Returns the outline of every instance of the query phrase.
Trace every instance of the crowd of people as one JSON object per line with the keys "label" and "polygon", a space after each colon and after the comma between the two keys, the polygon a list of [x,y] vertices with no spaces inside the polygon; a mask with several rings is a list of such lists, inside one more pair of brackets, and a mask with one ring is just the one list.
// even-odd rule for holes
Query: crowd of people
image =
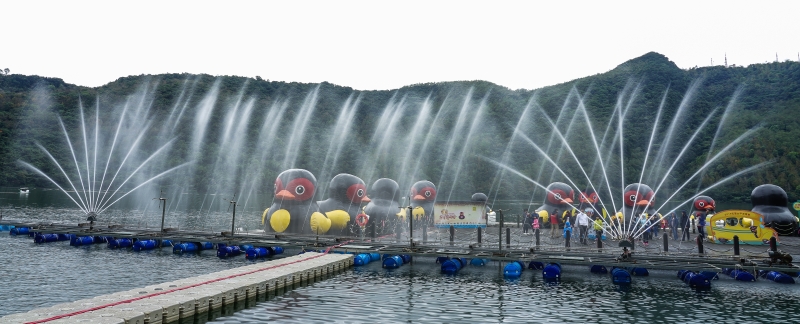
{"label": "crowd of people", "polygon": [[[587,245],[590,225],[596,236],[597,237],[602,237],[604,230],[604,223],[601,215],[595,215],[593,209],[588,208],[578,212],[574,217],[574,221],[578,229],[578,237],[580,244]],[[571,218],[566,212],[560,222],[558,210],[557,209],[548,216],[546,222],[550,224],[550,234],[551,238],[555,238],[568,235],[572,236],[573,228]],[[533,235],[538,234],[545,220],[541,220],[541,216],[536,213],[531,213],[525,208],[523,222],[523,235]],[[563,229],[560,230],[560,226],[563,222]]]}
{"label": "crowd of people", "polygon": [[[550,238],[573,236],[576,227],[579,244],[588,245],[588,234],[590,229],[594,231],[597,238],[602,237],[605,227],[610,226],[618,228],[625,226],[624,217],[620,211],[609,218],[610,224],[604,224],[604,218],[591,208],[574,212],[566,211],[561,215],[558,209],[546,216],[524,210],[523,225],[523,235],[534,235],[544,228],[544,223],[550,224]],[[650,240],[657,238],[662,231],[674,240],[688,241],[695,230],[702,236],[705,236],[706,217],[710,211],[705,212],[697,216],[682,210],[680,217],[675,212],[671,212],[665,216],[658,214],[650,215],[646,212],[636,215],[627,226],[635,232],[641,234],[640,238],[644,245],[648,245]],[[545,216],[548,219],[540,219]]]}

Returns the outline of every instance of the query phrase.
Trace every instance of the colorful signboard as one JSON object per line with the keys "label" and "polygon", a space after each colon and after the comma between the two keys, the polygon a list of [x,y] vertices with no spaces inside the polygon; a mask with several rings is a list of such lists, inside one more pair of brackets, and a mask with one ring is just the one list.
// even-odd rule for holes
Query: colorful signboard
{"label": "colorful signboard", "polygon": [[456,228],[475,228],[479,227],[486,228],[486,210],[485,203],[479,202],[450,202],[448,203],[436,203],[434,206],[435,226],[441,228],[449,228],[451,225]]}

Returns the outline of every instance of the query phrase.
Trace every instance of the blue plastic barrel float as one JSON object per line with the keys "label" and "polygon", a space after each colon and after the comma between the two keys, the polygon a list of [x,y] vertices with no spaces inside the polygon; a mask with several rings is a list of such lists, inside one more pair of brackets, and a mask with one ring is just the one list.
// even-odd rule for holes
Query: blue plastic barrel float
{"label": "blue plastic barrel float", "polygon": [[202,242],[197,246],[202,250],[207,250],[214,249],[214,244],[211,242]]}
{"label": "blue plastic barrel float", "polygon": [[150,240],[139,240],[132,245],[132,250],[138,252],[144,250],[150,250],[155,249],[159,245],[157,241],[152,239],[148,239]]}
{"label": "blue plastic barrel float", "polygon": [[760,273],[761,277],[773,281],[777,283],[788,284],[794,284],[795,282],[794,278],[784,273],[776,271],[766,271],[762,270]]}
{"label": "blue plastic barrel float", "polygon": [[394,269],[398,268],[403,265],[403,258],[397,255],[384,255],[384,258],[382,263],[382,267],[385,268],[390,269]]}
{"label": "blue plastic barrel float", "polygon": [[591,274],[592,273],[601,274],[607,274],[608,272],[607,268],[605,266],[601,265],[592,265],[590,269]]}
{"label": "blue plastic barrel float", "polygon": [[485,266],[488,262],[488,260],[486,259],[478,258],[474,258],[470,260],[470,265],[477,266]]}
{"label": "blue plastic barrel float", "polygon": [[243,245],[239,245],[239,247],[241,251],[245,251],[249,249],[254,247],[253,245],[249,244],[241,244]]}
{"label": "blue plastic barrel float", "polygon": [[270,256],[281,254],[285,251],[284,250],[282,247],[278,246],[274,246],[270,247],[264,247],[270,251]]}
{"label": "blue plastic barrel float", "polygon": [[15,227],[14,225],[0,225],[0,231],[9,231]]}
{"label": "blue plastic barrel float", "polygon": [[530,261],[528,265],[528,269],[536,270],[540,270],[544,269],[544,264],[543,262],[535,261]]}
{"label": "blue plastic barrel float", "polygon": [[185,242],[183,243],[174,245],[173,248],[173,253],[181,254],[186,253],[194,253],[200,251],[200,247],[198,243],[190,242]]}
{"label": "blue plastic barrel float", "polygon": [[649,276],[649,272],[646,268],[642,268],[634,267],[628,269],[632,275],[637,276]]}
{"label": "blue plastic barrel float", "polygon": [[370,254],[362,253],[363,254],[359,254],[354,257],[354,265],[357,266],[361,266],[366,265],[372,261],[372,258]]}
{"label": "blue plastic barrel float", "polygon": [[560,264],[556,263],[548,263],[544,268],[542,271],[544,281],[556,281],[560,280],[561,276],[561,272],[562,270]]}
{"label": "blue plastic barrel float", "polygon": [[239,246],[234,245],[228,246],[225,244],[220,243],[219,245],[218,243],[217,256],[220,258],[224,258],[228,257],[237,256],[241,254],[241,250]]}
{"label": "blue plastic barrel float", "polygon": [[411,261],[411,256],[407,254],[403,254],[399,255],[403,261],[404,264],[412,262]]}
{"label": "blue plastic barrel float", "polygon": [[107,236],[94,236],[94,241],[92,242],[96,244],[99,243],[106,243],[110,240],[113,240],[113,237]]}
{"label": "blue plastic barrel float", "polygon": [[58,240],[61,241],[67,241],[72,240],[70,239],[76,235],[73,234],[57,234],[58,236]]}
{"label": "blue plastic barrel float", "polygon": [[59,237],[58,234],[44,234],[38,233],[34,235],[34,242],[37,243],[46,243],[59,241]]}
{"label": "blue plastic barrel float", "polygon": [[693,288],[710,288],[711,282],[708,278],[698,273],[691,271],[686,271],[683,277],[683,281]]}
{"label": "blue plastic barrel float", "polygon": [[246,259],[251,260],[253,260],[259,258],[265,258],[269,257],[273,255],[273,251],[271,248],[263,247],[251,247],[245,251],[245,255]]}
{"label": "blue plastic barrel float", "polygon": [[448,258],[448,259],[444,261],[440,267],[442,273],[451,274],[455,274],[459,272],[457,271],[464,267],[464,266],[458,258],[454,258],[452,259]]}
{"label": "blue plastic barrel float", "polygon": [[268,258],[274,255],[283,253],[283,248],[279,246],[268,246],[264,247],[254,247],[247,249],[244,253],[244,257],[250,260],[261,258]]}
{"label": "blue plastic barrel float", "polygon": [[698,273],[703,276],[704,276],[710,280],[718,280],[719,278],[718,273],[714,271],[702,271]]}
{"label": "blue plastic barrel float", "polygon": [[512,261],[505,265],[503,272],[504,277],[507,278],[519,278],[525,268],[524,262],[520,261]]}
{"label": "blue plastic barrel float", "polygon": [[613,267],[610,272],[612,279],[612,283],[618,285],[626,285],[631,284],[632,281],[630,273],[626,270],[622,268]]}
{"label": "blue plastic barrel float", "polygon": [[133,244],[133,240],[129,238],[119,238],[117,239],[109,240],[107,244],[107,247],[111,249],[122,248],[131,247]]}
{"label": "blue plastic barrel float", "polygon": [[379,261],[381,260],[381,256],[380,253],[372,252],[374,253],[369,253],[371,261]]}
{"label": "blue plastic barrel float", "polygon": [[681,280],[683,281],[686,276],[689,272],[692,272],[689,270],[679,270],[677,273],[677,277]]}
{"label": "blue plastic barrel float", "polygon": [[75,246],[90,245],[95,243],[95,237],[91,236],[74,236],[70,241],[70,246]]}
{"label": "blue plastic barrel float", "polygon": [[462,258],[451,258],[441,263],[440,268],[442,273],[449,274],[455,274],[466,265],[466,259]]}
{"label": "blue plastic barrel float", "polygon": [[756,281],[756,277],[752,274],[744,270],[740,269],[723,269],[723,272],[727,275],[735,279],[735,280],[742,281],[751,282]]}
{"label": "blue plastic barrel float", "polygon": [[13,236],[20,235],[27,235],[31,233],[30,228],[26,227],[16,227],[9,230],[9,234]]}

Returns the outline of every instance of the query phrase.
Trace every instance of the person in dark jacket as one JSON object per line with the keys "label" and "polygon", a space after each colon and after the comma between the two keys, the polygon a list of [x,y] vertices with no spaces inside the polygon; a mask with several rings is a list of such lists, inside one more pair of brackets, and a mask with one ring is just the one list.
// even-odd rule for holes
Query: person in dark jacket
{"label": "person in dark jacket", "polygon": [[526,235],[530,235],[529,231],[531,227],[533,221],[531,213],[529,213],[527,209],[524,211],[523,228],[523,234]]}
{"label": "person in dark jacket", "polygon": [[698,215],[697,217],[699,218],[697,224],[697,228],[700,236],[704,241],[706,238],[705,229],[706,223],[706,219],[708,214],[707,210]]}
{"label": "person in dark jacket", "polygon": [[675,212],[671,212],[669,215],[669,225],[673,240],[678,240],[678,236],[679,220]]}
{"label": "person in dark jacket", "polygon": [[651,224],[649,216],[649,215],[645,212],[641,214],[640,219],[641,229],[643,230],[642,237],[642,242],[646,247],[649,243],[650,238],[651,234],[651,230],[650,226]]}
{"label": "person in dark jacket", "polygon": [[689,218],[686,212],[687,211],[682,211],[682,214],[680,218],[680,225],[682,230],[682,234],[681,241],[685,241],[690,239],[689,232]]}

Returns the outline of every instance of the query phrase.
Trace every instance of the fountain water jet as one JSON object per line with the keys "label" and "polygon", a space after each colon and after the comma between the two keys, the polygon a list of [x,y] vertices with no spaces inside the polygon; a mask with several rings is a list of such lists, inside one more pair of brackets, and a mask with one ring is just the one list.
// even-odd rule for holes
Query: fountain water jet
{"label": "fountain water jet", "polygon": [[[108,152],[109,156],[103,169],[101,181],[99,188],[94,187],[98,170],[97,163],[97,157],[101,149],[99,143],[100,134],[99,103],[97,105],[95,120],[94,141],[94,146],[90,147],[87,132],[83,106],[79,103],[80,128],[83,140],[84,156],[83,161],[79,161],[75,153],[75,149],[66,127],[61,118],[57,117],[72,158],[75,168],[75,174],[70,176],[50,151],[40,144],[36,144],[50,159],[60,171],[75,193],[74,197],[54,179],[41,170],[30,163],[21,160],[17,161],[22,166],[44,177],[59,188],[66,195],[86,214],[94,216],[103,212],[121,199],[147,184],[189,164],[189,162],[176,166],[144,180],[134,187],[118,197],[114,197],[139,171],[154,159],[163,156],[162,152],[171,145],[174,139],[169,141],[147,156],[145,160],[136,166],[131,166],[127,164],[133,152],[139,145],[143,136],[149,128],[150,122],[141,127],[139,132],[126,154],[119,164],[116,171],[106,186],[105,179],[114,154],[120,130],[124,124],[126,114],[124,109],[117,126],[117,130]],[[134,168],[119,185],[114,186],[115,179],[126,168]],[[83,192],[78,191],[73,181],[76,175]],[[81,170],[81,164],[85,164],[85,170]],[[84,181],[83,172],[87,173]],[[90,156],[94,158],[90,164]],[[111,194],[107,195],[112,190]]]}
{"label": "fountain water jet", "polygon": [[[688,152],[688,148],[693,145],[698,136],[716,115],[716,110],[709,113],[685,142],[682,149],[675,156],[670,158],[673,162],[663,171],[649,165],[650,151],[655,145],[661,118],[669,89],[667,89],[661,99],[653,125],[647,128],[650,134],[646,152],[643,157],[644,161],[639,178],[640,183],[647,179],[654,180],[656,172],[660,173],[656,188],[645,201],[650,206],[658,191],[663,187],[680,160]],[[625,180],[625,149],[624,132],[628,123],[625,117],[631,109],[641,89],[641,83],[633,86],[630,82],[625,90],[619,95],[614,113],[618,127],[614,136],[620,141],[606,152],[619,149],[620,178],[623,184]],[[695,80],[687,90],[676,114],[671,121],[659,146],[660,150],[654,159],[653,165],[662,165],[667,157],[665,150],[673,143],[678,123],[689,108],[701,81]],[[559,124],[546,116],[541,118],[549,124],[551,140],[561,140],[560,149],[571,155],[579,172],[583,174],[588,183],[588,187],[598,192],[593,184],[593,176],[588,173],[570,143],[567,135],[572,131],[569,126],[567,133],[561,133]],[[602,174],[601,181],[606,182],[606,188],[612,197],[621,197],[614,194],[606,167],[603,151],[604,144],[598,144],[583,98],[578,97],[578,112],[583,114],[596,155],[594,163],[599,164]],[[551,148],[544,149],[516,128],[512,139],[519,137],[536,150],[545,161],[564,177],[575,188],[579,188],[557,159],[551,158]],[[647,229],[631,221],[632,212],[626,212],[624,221],[619,228],[613,223],[606,227],[617,236],[639,236]],[[742,141],[751,136],[757,129],[750,129],[740,136],[712,157],[707,157],[707,162],[692,176],[687,181],[691,180]],[[726,181],[746,173],[761,169],[765,166],[760,164],[736,173],[730,177],[723,179]],[[664,208],[666,202],[677,194],[686,186],[684,182],[656,211]],[[512,168],[505,162],[490,161],[508,172]],[[531,181],[538,187],[545,187],[538,182],[525,176],[524,179]],[[604,142],[610,128],[608,126],[604,135]],[[575,93],[573,89],[565,102]],[[637,184],[635,188],[643,188],[646,186]],[[606,204],[601,200],[601,205],[607,210]],[[610,201],[616,206],[616,198]],[[514,170],[514,174],[521,175],[518,171]]]}

